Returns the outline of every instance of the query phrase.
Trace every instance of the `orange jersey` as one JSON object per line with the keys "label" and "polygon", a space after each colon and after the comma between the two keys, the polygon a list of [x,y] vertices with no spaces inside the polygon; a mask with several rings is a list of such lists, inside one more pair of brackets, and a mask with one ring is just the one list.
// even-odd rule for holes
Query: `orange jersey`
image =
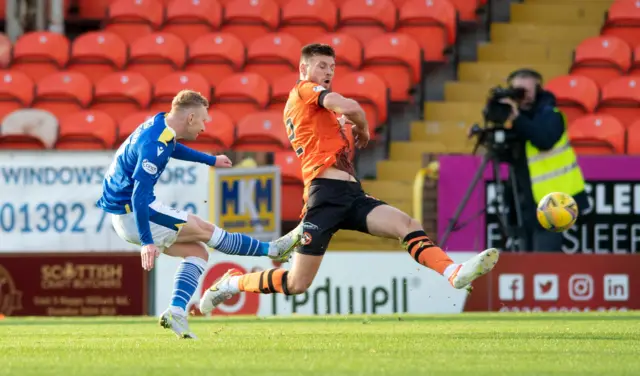
{"label": "orange jersey", "polygon": [[332,166],[349,173],[355,175],[353,165],[350,159],[350,145],[342,127],[339,122],[335,113],[322,107],[322,99],[327,91],[324,87],[309,81],[299,81],[290,92],[284,111],[284,121],[291,145],[301,161],[304,184],[307,188],[309,183],[326,169]]}

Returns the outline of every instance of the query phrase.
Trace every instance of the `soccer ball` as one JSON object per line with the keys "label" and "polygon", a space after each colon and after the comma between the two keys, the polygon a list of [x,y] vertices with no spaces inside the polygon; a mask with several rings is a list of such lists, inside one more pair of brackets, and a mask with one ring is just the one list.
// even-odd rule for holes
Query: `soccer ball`
{"label": "soccer ball", "polygon": [[542,227],[549,231],[556,232],[562,232],[570,228],[576,222],[578,215],[578,207],[573,197],[565,193],[559,192],[552,192],[543,197],[540,201],[537,208],[537,219]]}

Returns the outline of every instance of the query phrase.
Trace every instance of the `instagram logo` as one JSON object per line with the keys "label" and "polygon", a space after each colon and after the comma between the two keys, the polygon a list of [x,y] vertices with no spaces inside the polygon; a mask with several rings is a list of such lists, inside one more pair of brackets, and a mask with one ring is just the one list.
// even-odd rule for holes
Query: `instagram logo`
{"label": "instagram logo", "polygon": [[591,299],[593,296],[593,292],[594,284],[593,279],[590,275],[584,274],[575,274],[570,277],[569,282],[569,294],[570,298],[574,301],[585,301]]}

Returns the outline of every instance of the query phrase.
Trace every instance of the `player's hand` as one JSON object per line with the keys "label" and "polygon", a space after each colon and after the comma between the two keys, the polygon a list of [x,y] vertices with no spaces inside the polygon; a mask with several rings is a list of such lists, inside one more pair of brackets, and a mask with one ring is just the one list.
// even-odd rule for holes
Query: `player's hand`
{"label": "player's hand", "polygon": [[368,143],[370,139],[370,135],[368,129],[369,128],[363,128],[365,129],[360,128],[353,124],[352,128],[352,132],[354,136],[356,148],[357,147],[361,149],[367,146]]}
{"label": "player's hand", "polygon": [[159,249],[153,244],[142,246],[141,250],[141,254],[142,266],[144,270],[149,271],[154,267],[154,263],[156,258],[160,255]]}
{"label": "player's hand", "polygon": [[509,98],[501,98],[499,102],[501,103],[510,105],[512,109],[512,111],[508,119],[507,118],[507,122],[510,122],[516,119],[519,115],[519,110],[518,105],[513,99]]}
{"label": "player's hand", "polygon": [[223,155],[218,155],[217,154],[216,159],[215,167],[228,168],[232,167],[232,163],[230,159],[227,156]]}

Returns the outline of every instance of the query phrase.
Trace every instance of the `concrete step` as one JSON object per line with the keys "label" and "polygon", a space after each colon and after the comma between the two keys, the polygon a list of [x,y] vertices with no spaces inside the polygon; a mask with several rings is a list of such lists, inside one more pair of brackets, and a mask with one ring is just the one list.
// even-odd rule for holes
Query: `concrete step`
{"label": "concrete step", "polygon": [[529,44],[534,43],[565,44],[570,43],[577,45],[583,40],[587,38],[600,35],[600,25],[550,25],[546,24],[502,23],[493,23],[491,26],[491,40],[497,43],[508,42],[521,43],[523,50]]}
{"label": "concrete step", "polygon": [[[492,84],[506,84],[506,79],[511,72],[522,68],[522,64],[516,63],[480,62],[464,62],[459,64],[459,81],[482,82],[486,82]],[[527,68],[536,70],[547,80],[557,76],[568,74],[570,64],[538,64],[527,64]]]}
{"label": "concrete step", "polygon": [[397,181],[375,180],[364,180],[362,183],[364,191],[371,196],[386,200],[403,200],[413,197],[413,183]]}
{"label": "concrete step", "polygon": [[610,4],[606,2],[580,2],[567,4],[549,3],[511,3],[510,23],[526,23],[552,25],[590,25],[601,26],[604,20],[605,12],[609,9]]}
{"label": "concrete step", "polygon": [[382,160],[377,163],[377,179],[382,180],[393,180],[411,183],[414,181],[416,174],[422,166],[422,161],[406,161]]}
{"label": "concrete step", "polygon": [[525,49],[520,42],[510,42],[490,43],[480,44],[478,47],[478,62],[505,62],[521,64],[540,64],[551,63],[570,64],[573,57],[573,51],[576,45],[573,42],[548,44],[546,43],[541,44],[529,43]]}
{"label": "concrete step", "polygon": [[425,112],[425,120],[430,121],[449,121],[462,122],[466,124],[472,124],[483,121],[482,111],[486,103],[483,101],[448,102],[442,102],[430,101],[425,103],[424,114]]}

